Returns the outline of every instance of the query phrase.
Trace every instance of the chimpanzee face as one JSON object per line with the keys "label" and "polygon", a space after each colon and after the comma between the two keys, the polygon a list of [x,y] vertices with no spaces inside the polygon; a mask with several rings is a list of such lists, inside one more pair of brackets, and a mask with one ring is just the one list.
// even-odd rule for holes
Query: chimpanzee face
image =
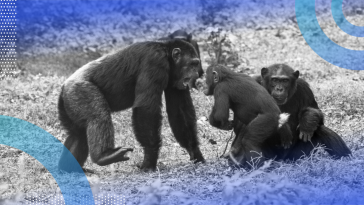
{"label": "chimpanzee face", "polygon": [[177,48],[175,48],[174,50],[173,48],[172,56],[176,67],[177,77],[176,75],[177,80],[175,84],[175,87],[182,90],[187,88],[190,83],[191,79],[198,78],[198,73],[197,71],[199,67],[200,61],[194,48],[188,51],[191,51],[189,52],[185,51],[185,53],[182,53],[181,49]]}
{"label": "chimpanzee face", "polygon": [[271,76],[270,82],[271,88],[272,86],[271,94],[276,101],[278,105],[282,105],[286,103],[287,101],[288,96],[288,92],[290,87],[291,82],[289,77],[285,75],[273,75],[275,76]]}
{"label": "chimpanzee face", "polygon": [[284,105],[295,91],[296,87],[296,81],[299,76],[299,71],[295,71],[287,65],[281,64],[277,64],[266,68],[262,68],[261,73],[262,77],[264,86],[276,101],[278,105]]}
{"label": "chimpanzee face", "polygon": [[213,95],[214,94],[214,90],[216,85],[219,81],[219,77],[217,72],[215,71],[213,71],[213,67],[211,66],[209,67],[208,67],[206,71],[206,75],[205,82],[206,82],[204,88],[204,94],[207,96]]}

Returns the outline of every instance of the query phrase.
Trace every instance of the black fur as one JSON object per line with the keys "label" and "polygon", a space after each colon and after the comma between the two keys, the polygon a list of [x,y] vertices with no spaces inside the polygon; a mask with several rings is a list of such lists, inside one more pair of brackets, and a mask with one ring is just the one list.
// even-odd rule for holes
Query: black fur
{"label": "black fur", "polygon": [[[288,99],[287,99],[286,103],[279,105],[281,112],[289,113],[290,115],[288,123],[293,135],[293,144],[290,149],[278,153],[278,158],[285,159],[296,160],[305,155],[309,155],[315,146],[319,144],[324,145],[326,148],[327,152],[335,158],[339,158],[348,156],[352,153],[341,137],[333,131],[324,125],[324,116],[319,108],[314,96],[314,95],[307,82],[297,76],[293,78],[293,74],[299,72],[284,64],[276,64],[262,70],[262,76],[254,78],[260,83],[272,94],[272,87],[270,81],[271,76],[279,73],[283,76],[289,77],[291,83],[289,87],[285,88],[283,92],[287,92]],[[300,133],[305,133],[310,137],[312,132],[311,142],[306,142],[300,139]]]}
{"label": "black fur", "polygon": [[[168,40],[179,39],[184,40],[192,44],[196,50],[197,53],[200,60],[200,54],[199,47],[196,41],[192,39],[192,34],[188,34],[186,31],[182,30],[177,30],[175,31],[167,37],[160,38],[159,40]],[[196,88],[197,90],[196,83],[197,78],[192,78],[190,84],[190,88]],[[201,63],[198,68],[198,77],[200,78],[203,76],[204,72],[202,68],[202,67]]]}
{"label": "black fur", "polygon": [[[246,75],[233,72],[221,65],[215,65],[209,67],[206,71],[206,82],[207,86],[205,94],[214,96],[215,103],[210,114],[209,119],[210,124],[215,127],[226,130],[232,129],[233,122],[228,121],[230,108],[234,113],[234,121],[238,122],[246,126],[235,126],[236,133],[238,133],[237,140],[229,153],[231,160],[244,166],[251,162],[256,156],[257,158],[261,152],[267,159],[273,156],[266,148],[269,142],[276,146],[281,146],[281,139],[276,137],[280,131],[283,137],[287,138],[290,145],[292,137],[288,126],[284,126],[278,129],[278,122],[281,113],[278,107],[267,91],[257,83],[250,77]],[[257,162],[258,167],[264,160]]]}
{"label": "black fur", "polygon": [[[162,93],[165,92],[167,110],[172,130],[178,141],[190,153],[192,161],[205,161],[200,151],[197,137],[196,124],[196,117],[189,91],[186,86],[186,82],[197,75],[197,69],[200,62],[194,47],[190,44],[181,40],[173,40],[165,42],[146,42],[134,44],[122,50],[107,55],[89,63],[79,69],[65,81],[59,98],[58,109],[61,123],[68,133],[65,144],[82,167],[89,153],[93,162],[101,166],[130,159],[123,155],[133,149],[114,148],[114,130],[110,113],[131,108],[133,109],[132,119],[134,131],[137,139],[144,148],[144,160],[141,167],[144,170],[155,170],[161,143],[160,130],[162,122],[161,108],[162,104]],[[68,156],[63,151],[59,164],[59,168],[69,172],[74,171],[73,167],[68,166],[67,160]]]}

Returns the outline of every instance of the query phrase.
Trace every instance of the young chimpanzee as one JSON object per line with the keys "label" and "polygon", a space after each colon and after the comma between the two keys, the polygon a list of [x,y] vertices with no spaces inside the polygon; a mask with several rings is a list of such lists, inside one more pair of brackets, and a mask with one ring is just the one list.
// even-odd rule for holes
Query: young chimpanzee
{"label": "young chimpanzee", "polygon": [[281,158],[295,160],[305,155],[309,155],[316,145],[322,144],[326,147],[326,151],[335,158],[339,158],[351,155],[351,152],[339,135],[324,125],[324,118],[323,114],[319,108],[312,91],[310,88],[308,83],[299,77],[299,71],[295,71],[287,65],[283,64],[274,64],[274,65],[261,69],[261,77],[256,77],[256,80],[263,85],[276,102],[282,112],[289,113],[290,115],[288,123],[293,135],[293,145],[287,150],[281,153]]}
{"label": "young chimpanzee", "polygon": [[[144,160],[141,166],[143,170],[155,170],[161,141],[160,135],[162,120],[161,108],[162,104],[162,95],[165,91],[166,106],[168,117],[173,133],[180,145],[188,151],[190,158],[196,162],[203,162],[204,159],[200,151],[197,137],[196,116],[189,89],[187,87],[190,80],[198,75],[197,71],[200,61],[195,49],[191,44],[181,40],[172,40],[164,42],[144,42],[134,44],[124,49],[104,56],[83,66],[67,79],[63,85],[58,104],[60,122],[69,134],[64,144],[78,161],[82,167],[89,154],[93,162],[101,166],[127,160],[125,153],[133,149],[114,148],[114,129],[110,113],[131,108],[133,109],[132,119],[134,131],[137,139],[144,148]],[[69,155],[63,152],[59,162],[59,169],[70,172],[75,170],[68,162]]]}
{"label": "young chimpanzee", "polygon": [[215,102],[209,117],[209,121],[211,125],[220,129],[229,130],[233,128],[234,122],[228,121],[230,108],[234,113],[234,119],[242,122],[245,126],[239,130],[237,138],[239,140],[235,143],[230,152],[230,157],[234,162],[244,166],[249,164],[253,159],[258,167],[264,160],[258,159],[261,153],[264,158],[271,158],[275,156],[275,152],[271,148],[282,144],[286,148],[291,144],[292,136],[289,128],[285,123],[288,119],[286,114],[282,114],[276,104],[267,91],[252,78],[246,75],[236,73],[221,65],[212,65],[206,71],[206,81],[207,87],[205,91],[205,95],[214,95]]}
{"label": "young chimpanzee", "polygon": [[[168,37],[161,38],[158,40],[166,40],[179,39],[184,40],[192,44],[196,50],[199,58],[200,60],[200,54],[199,47],[196,41],[192,39],[192,34],[188,34],[186,31],[182,30],[177,30],[172,33],[173,34],[168,35]],[[192,88],[196,88],[197,90],[196,83],[197,78],[192,78],[190,82],[189,83],[189,87]],[[203,76],[204,72],[202,68],[202,64],[200,62],[198,69],[198,78],[200,78]]]}

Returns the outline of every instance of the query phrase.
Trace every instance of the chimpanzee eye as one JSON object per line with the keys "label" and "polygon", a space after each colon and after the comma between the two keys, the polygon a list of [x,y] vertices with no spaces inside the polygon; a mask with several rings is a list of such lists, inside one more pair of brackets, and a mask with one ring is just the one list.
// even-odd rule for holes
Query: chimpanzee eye
{"label": "chimpanzee eye", "polygon": [[287,79],[283,79],[283,83],[288,83],[290,81]]}

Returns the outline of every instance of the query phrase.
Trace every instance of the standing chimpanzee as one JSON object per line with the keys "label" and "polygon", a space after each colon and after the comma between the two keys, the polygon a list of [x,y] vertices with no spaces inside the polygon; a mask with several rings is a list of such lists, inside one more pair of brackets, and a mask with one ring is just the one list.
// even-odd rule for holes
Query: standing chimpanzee
{"label": "standing chimpanzee", "polygon": [[288,126],[285,122],[287,121],[287,114],[282,114],[276,104],[267,91],[252,78],[244,74],[238,74],[221,65],[212,65],[206,71],[206,86],[205,95],[214,95],[215,102],[209,117],[210,124],[215,127],[226,130],[232,129],[235,123],[228,120],[229,116],[229,108],[234,112],[234,119],[238,120],[244,124],[244,128],[240,130],[239,135],[240,142],[230,151],[230,157],[234,162],[244,166],[248,164],[254,159],[259,167],[264,160],[259,160],[260,152],[264,158],[273,158],[275,153],[269,149],[269,145],[282,145],[287,148],[291,143],[292,135]]}
{"label": "standing chimpanzee", "polygon": [[[172,33],[173,34],[168,35],[168,37],[161,38],[158,40],[166,40],[179,39],[184,40],[192,44],[196,50],[199,58],[200,60],[200,54],[199,47],[196,41],[192,39],[192,34],[188,34],[186,31],[182,30],[177,30]],[[196,84],[196,82],[197,78],[192,78],[189,84],[189,87],[197,89]],[[204,72],[202,68],[202,64],[200,62],[198,69],[198,78],[200,78],[203,76]]]}
{"label": "standing chimpanzee", "polygon": [[[204,162],[197,137],[196,116],[189,89],[186,89],[191,78],[197,76],[197,70],[200,63],[196,50],[191,44],[181,40],[172,40],[163,42],[144,42],[134,44],[124,49],[104,56],[83,66],[67,79],[62,87],[58,105],[60,121],[69,134],[64,144],[83,167],[89,152],[93,162],[102,166],[129,159],[123,155],[131,149],[114,148],[114,130],[111,117],[111,112],[133,108],[132,120],[134,131],[137,139],[144,148],[144,160],[141,166],[142,171],[155,170],[161,143],[160,135],[162,120],[161,108],[163,91],[165,92],[166,106],[170,125],[175,136],[180,145],[188,151],[190,158],[196,162]],[[64,151],[59,162],[59,169],[70,172],[75,170],[68,163],[68,156]]]}
{"label": "standing chimpanzee", "polygon": [[285,159],[296,160],[305,155],[309,155],[316,145],[322,144],[326,147],[326,151],[335,158],[339,158],[351,155],[351,152],[339,135],[324,125],[324,118],[323,114],[319,108],[312,91],[310,88],[308,83],[299,77],[299,71],[295,71],[287,65],[283,64],[275,64],[261,70],[261,76],[255,78],[259,83],[266,88],[269,93],[275,100],[282,112],[289,113],[290,115],[288,123],[293,135],[293,143],[291,147],[278,155],[277,159]]}

